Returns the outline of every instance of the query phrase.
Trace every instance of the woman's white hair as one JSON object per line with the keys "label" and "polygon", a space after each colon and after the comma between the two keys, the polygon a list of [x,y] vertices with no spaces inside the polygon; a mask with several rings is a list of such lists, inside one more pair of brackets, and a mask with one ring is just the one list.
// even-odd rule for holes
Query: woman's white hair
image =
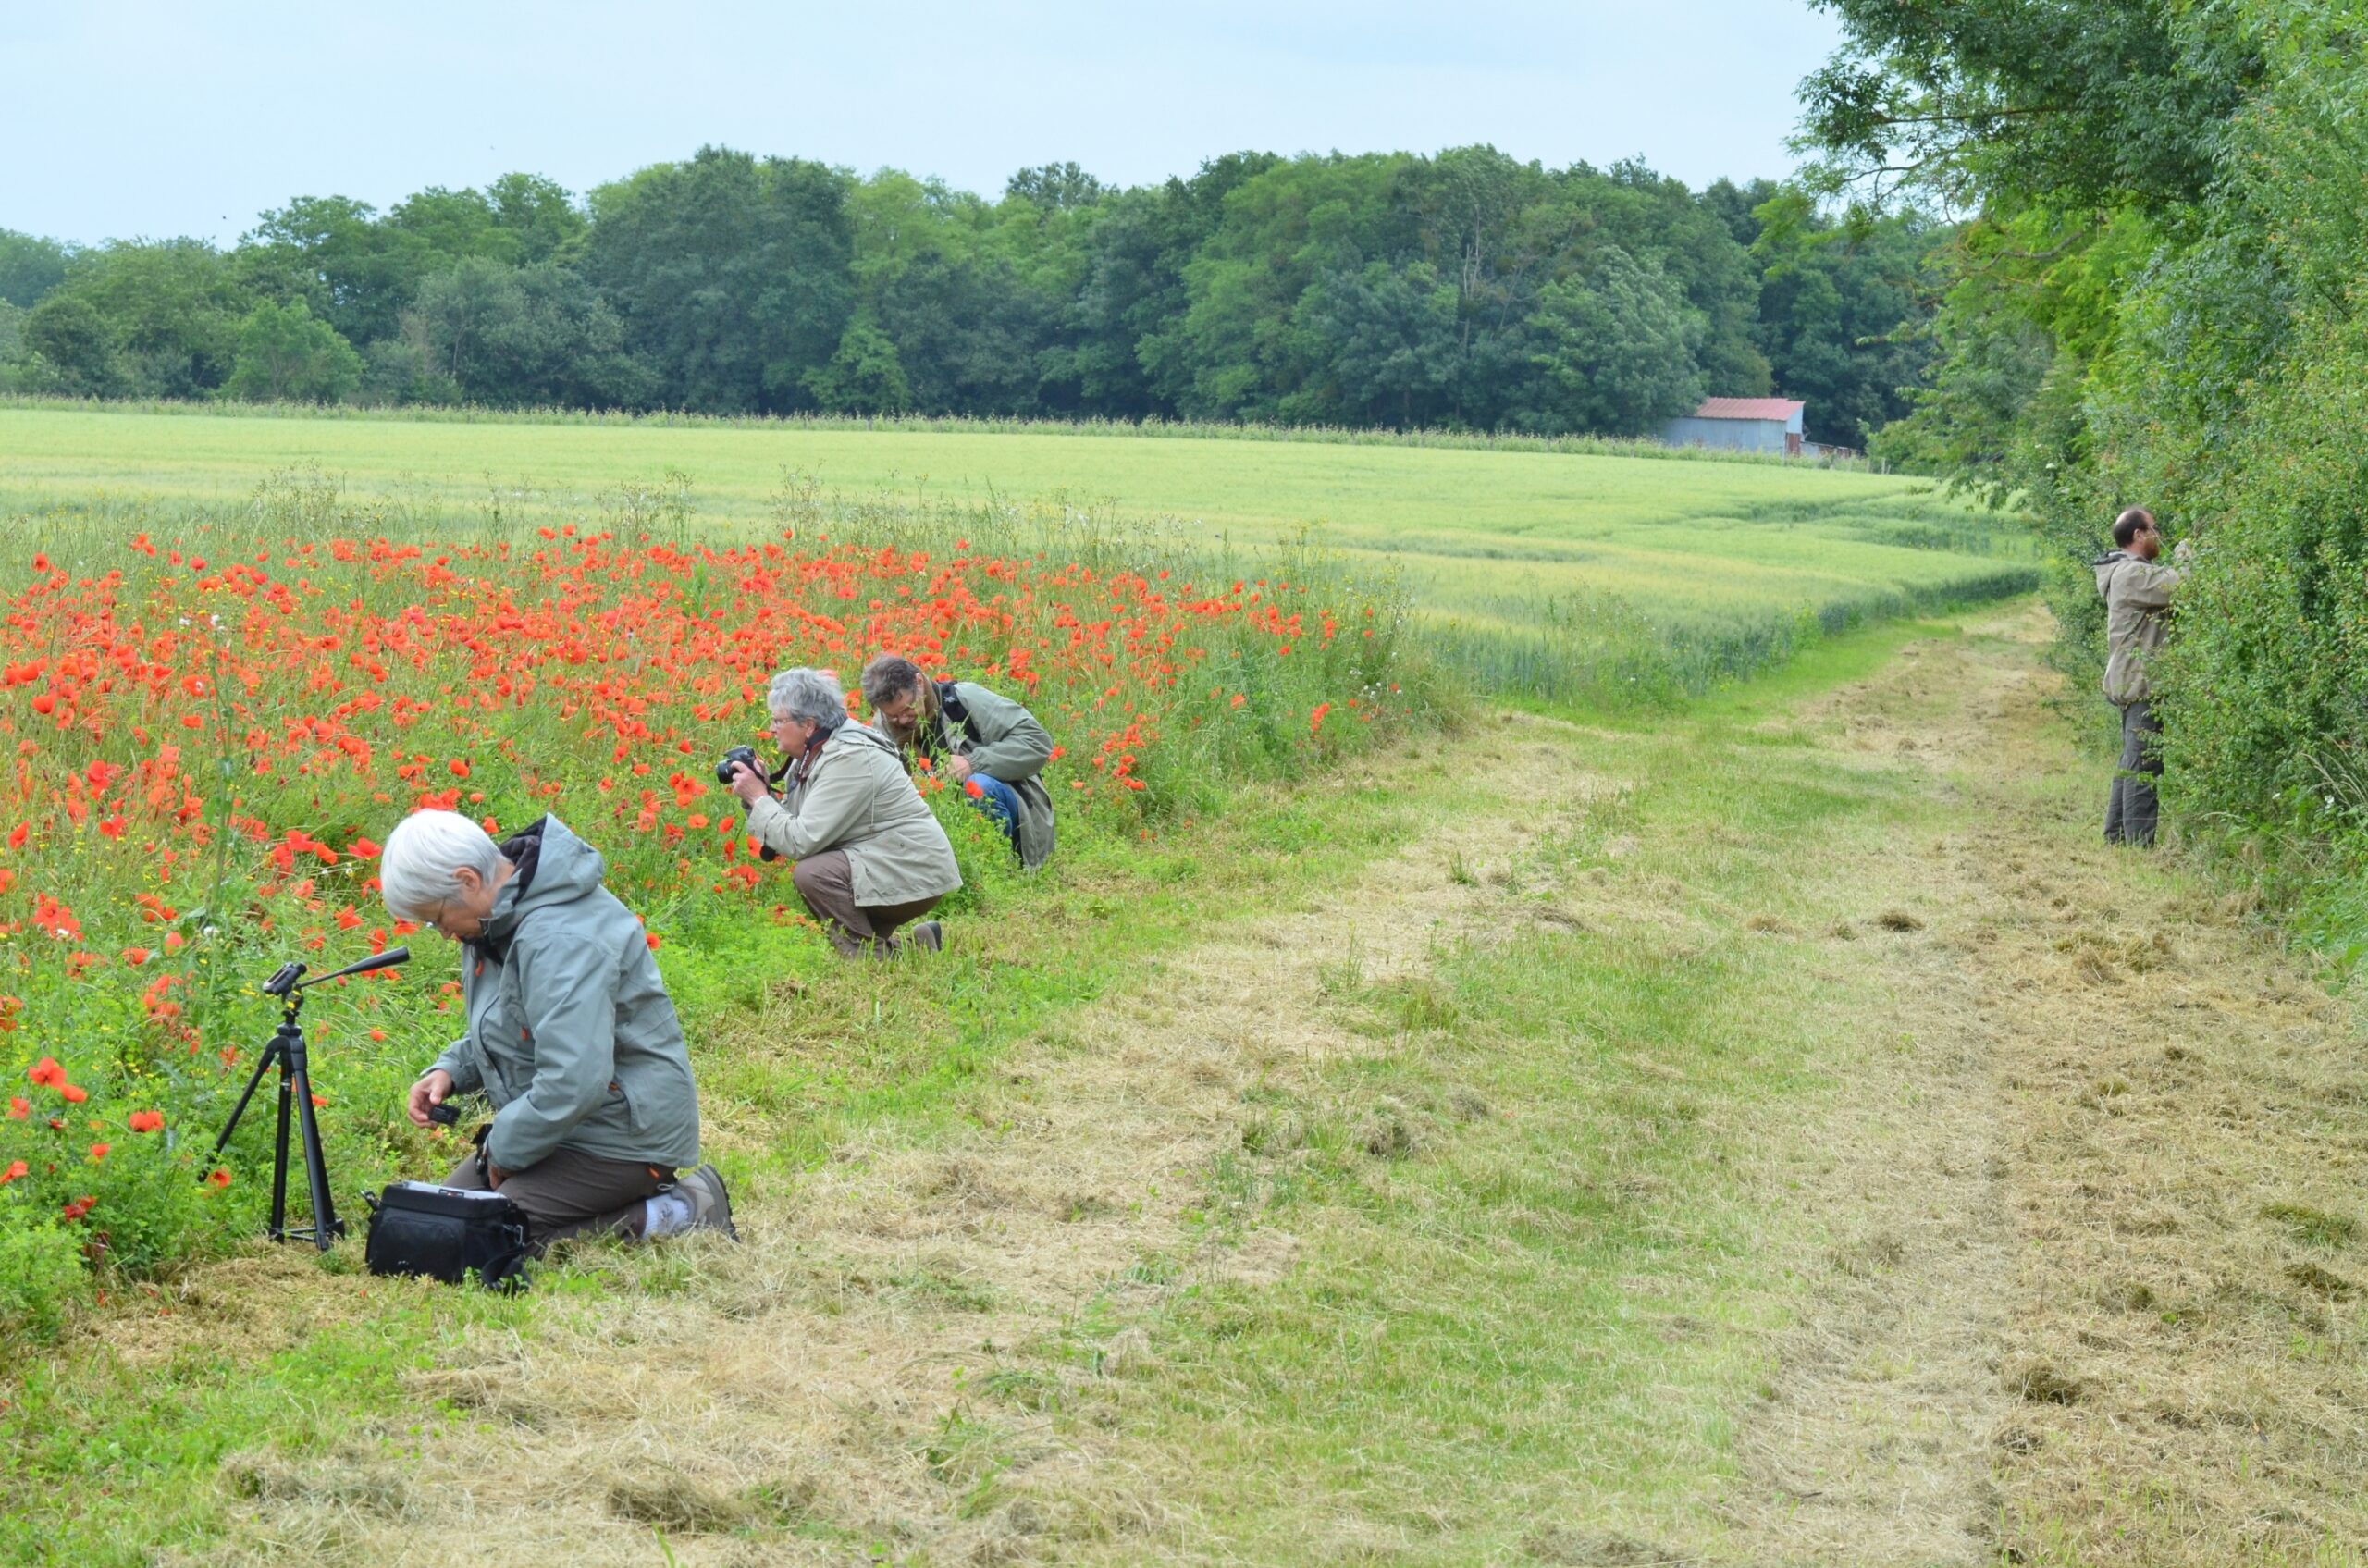
{"label": "woman's white hair", "polygon": [[451,811],[423,809],[406,818],[392,830],[382,846],[378,874],[383,900],[390,915],[404,920],[424,920],[459,891],[454,872],[463,868],[475,870],[488,885],[493,881],[500,858],[498,846],[477,823]]}
{"label": "woman's white hair", "polygon": [[769,712],[775,718],[787,717],[803,722],[834,725],[846,720],[845,695],[836,674],[832,671],[799,666],[781,672],[772,678],[768,693]]}

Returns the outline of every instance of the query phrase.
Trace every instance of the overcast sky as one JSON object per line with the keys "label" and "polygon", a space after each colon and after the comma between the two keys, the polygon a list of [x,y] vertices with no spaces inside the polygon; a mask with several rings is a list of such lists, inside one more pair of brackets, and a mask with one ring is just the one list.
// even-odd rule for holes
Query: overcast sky
{"label": "overcast sky", "polygon": [[1070,158],[1115,184],[1156,181],[1227,151],[1423,150],[1483,142],[1550,167],[1636,155],[1691,184],[1789,172],[1795,87],[1835,42],[1833,24],[1801,0],[1675,0],[1660,6],[1541,0],[1456,6],[1383,0],[1215,0],[1162,7],[1067,0],[907,0],[901,4],[681,0],[675,5],[425,0],[376,6],[142,0],[0,1],[0,227],[78,241],[192,234],[228,242],[291,195],[341,193],[385,206],[425,186],[470,187],[513,169],[547,174],[577,191],[711,142],[870,169],[891,165],[993,195],[1017,167]]}

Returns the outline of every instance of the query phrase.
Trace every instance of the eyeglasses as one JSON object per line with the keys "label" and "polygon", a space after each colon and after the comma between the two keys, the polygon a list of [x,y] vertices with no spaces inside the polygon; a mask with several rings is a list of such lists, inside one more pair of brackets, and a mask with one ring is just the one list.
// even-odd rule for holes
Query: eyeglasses
{"label": "eyeglasses", "polygon": [[435,931],[440,935],[446,935],[445,923],[449,917],[449,907],[450,902],[449,898],[439,902],[433,915],[424,918],[421,923],[428,929]]}

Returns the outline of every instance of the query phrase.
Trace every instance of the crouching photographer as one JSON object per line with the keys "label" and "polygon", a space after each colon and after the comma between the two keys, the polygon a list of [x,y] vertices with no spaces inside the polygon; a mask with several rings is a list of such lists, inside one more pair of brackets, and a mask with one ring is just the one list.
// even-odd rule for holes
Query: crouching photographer
{"label": "crouching photographer", "polygon": [[467,1030],[411,1089],[408,1114],[423,1127],[450,1096],[482,1091],[496,1112],[476,1150],[446,1178],[450,1188],[498,1190],[524,1212],[534,1252],[567,1236],[598,1235],[646,1241],[701,1228],[735,1237],[723,1181],[709,1165],[676,1180],[677,1168],[697,1159],[700,1139],[696,1091],[681,1026],[639,921],[603,884],[604,858],[552,816],[498,846],[478,825],[452,812],[421,810],[387,835],[379,872],[387,909],[462,945],[461,982]]}
{"label": "crouching photographer", "polygon": [[893,957],[910,950],[941,951],[944,937],[939,921],[922,920],[944,895],[962,886],[958,866],[946,833],[908,777],[895,744],[879,732],[848,718],[841,685],[832,671],[800,667],[777,673],[768,692],[772,736],[785,761],[781,797],[772,795],[766,776],[737,752],[721,765],[734,795],[747,807],[747,830],[772,857],[793,860],[793,883],[841,957]]}
{"label": "crouching photographer", "polygon": [[861,686],[878,719],[881,730],[906,750],[956,781],[980,811],[996,823],[1027,870],[1042,868],[1054,848],[1055,828],[1052,798],[1041,775],[1055,751],[1050,735],[1030,710],[1017,701],[969,681],[934,681],[914,661],[894,653],[875,657],[861,673]]}

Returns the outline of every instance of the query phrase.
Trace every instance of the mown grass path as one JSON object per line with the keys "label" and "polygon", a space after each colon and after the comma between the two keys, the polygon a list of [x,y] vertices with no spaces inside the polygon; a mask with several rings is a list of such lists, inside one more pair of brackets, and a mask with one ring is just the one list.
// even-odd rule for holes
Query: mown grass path
{"label": "mown grass path", "polygon": [[[579,1563],[861,1562],[1795,1563],[2350,1562],[2363,1534],[2358,1230],[2350,1168],[2368,1147],[2368,1099],[2349,1018],[2246,920],[2177,870],[2094,842],[2102,772],[2076,755],[2038,658],[2045,622],[2024,609],[1838,643],[1773,680],[1654,731],[1589,729],[1511,714],[1315,787],[1427,813],[1432,826],[1331,887],[1290,883],[1006,1049],[940,1114],[851,1128],[820,1170],[773,1179],[744,1197],[745,1246],[594,1253],[524,1304],[446,1319],[384,1399],[345,1422],[300,1410],[217,1464],[210,1525],[166,1561],[365,1563],[447,1562],[456,1547]],[[92,1324],[73,1354],[169,1370],[191,1335],[246,1334],[279,1359],[328,1338],[364,1284],[286,1254],[200,1271],[179,1286],[187,1321]]]}

